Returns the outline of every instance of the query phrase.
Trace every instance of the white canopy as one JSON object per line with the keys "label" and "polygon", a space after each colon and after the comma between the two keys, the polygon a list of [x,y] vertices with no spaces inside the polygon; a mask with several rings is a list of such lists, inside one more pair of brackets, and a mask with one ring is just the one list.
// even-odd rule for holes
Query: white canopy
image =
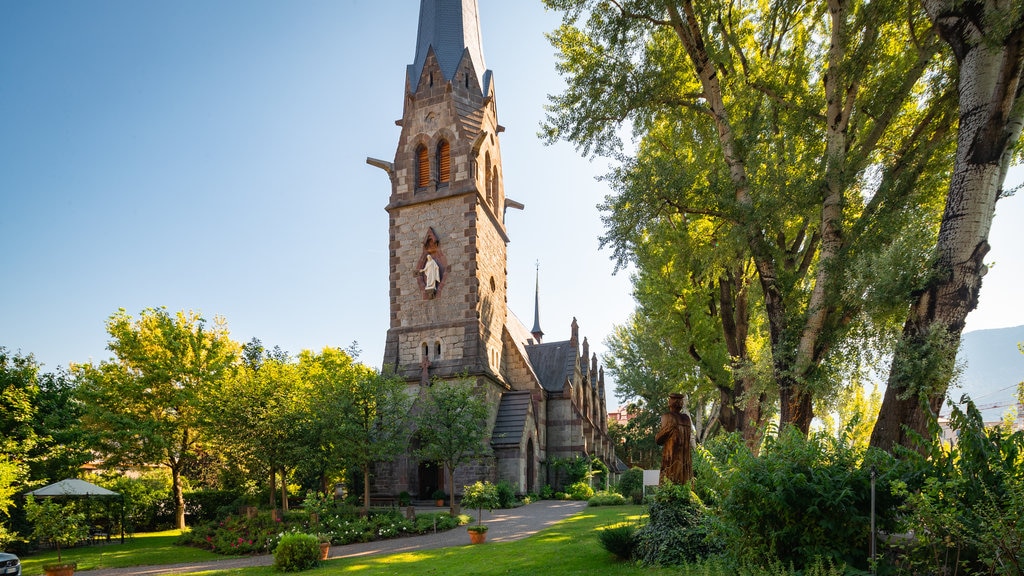
{"label": "white canopy", "polygon": [[120,494],[79,479],[66,479],[44,487],[28,492],[37,497],[58,497],[62,496],[77,497],[103,497],[120,496]]}

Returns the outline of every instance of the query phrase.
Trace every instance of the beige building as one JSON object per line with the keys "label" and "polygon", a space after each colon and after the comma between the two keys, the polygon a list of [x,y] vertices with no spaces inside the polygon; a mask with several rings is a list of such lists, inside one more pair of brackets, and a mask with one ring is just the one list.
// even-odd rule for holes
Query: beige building
{"label": "beige building", "polygon": [[[529,330],[507,309],[507,245],[511,238],[504,219],[507,208],[520,209],[524,206],[505,196],[500,143],[501,126],[496,115],[494,76],[484,63],[476,0],[421,0],[415,58],[407,70],[401,134],[393,162],[369,158],[367,162],[386,171],[392,184],[388,206],[390,237],[390,316],[383,365],[403,377],[411,387],[428,386],[433,379],[472,378],[490,401],[489,441],[494,457],[456,470],[455,492],[476,479],[508,480],[522,493],[538,491],[543,485],[557,483],[552,464],[555,458],[597,457],[613,468],[614,454],[608,436],[603,372],[573,319],[569,341],[543,342],[536,308],[533,330]],[[451,493],[435,463],[416,461],[412,445],[408,454],[374,470],[375,492],[394,495],[404,491],[426,499],[437,487]]]}

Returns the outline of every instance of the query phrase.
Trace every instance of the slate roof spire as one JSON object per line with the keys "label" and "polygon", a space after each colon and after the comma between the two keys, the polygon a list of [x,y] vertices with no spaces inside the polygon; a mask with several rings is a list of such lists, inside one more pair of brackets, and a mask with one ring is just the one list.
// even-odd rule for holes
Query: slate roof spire
{"label": "slate roof spire", "polygon": [[477,0],[421,0],[415,59],[413,64],[409,66],[410,84],[414,92],[424,67],[430,47],[432,48],[447,82],[452,80],[463,57],[467,50],[472,62],[480,85],[485,86],[484,77],[486,69],[483,54]]}
{"label": "slate roof spire", "polygon": [[538,344],[542,342],[542,338],[544,334],[540,327],[539,318],[539,260],[536,264],[536,276],[535,299],[535,305],[534,324],[531,332]]}

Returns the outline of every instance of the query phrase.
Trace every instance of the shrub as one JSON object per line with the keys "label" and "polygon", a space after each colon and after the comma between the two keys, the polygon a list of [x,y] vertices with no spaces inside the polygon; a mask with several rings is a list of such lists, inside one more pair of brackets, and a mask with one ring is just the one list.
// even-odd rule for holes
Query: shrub
{"label": "shrub", "polygon": [[669,483],[656,489],[649,505],[649,522],[636,533],[636,547],[634,556],[646,565],[679,565],[696,562],[720,553],[725,548],[717,541],[712,539],[711,519],[706,513],[704,506],[687,485],[676,485]]}
{"label": "shrub", "polygon": [[594,493],[596,494],[588,500],[588,506],[616,506],[625,505],[626,501],[621,494],[601,491],[601,492]]}
{"label": "shrub", "polygon": [[279,570],[286,571],[299,571],[319,566],[319,544],[318,539],[315,535],[299,533],[288,533],[282,536],[274,552],[274,567]]}
{"label": "shrub", "polygon": [[902,510],[908,529],[914,529],[916,538],[903,549],[896,550],[894,561],[902,568],[932,573],[943,573],[964,569],[969,573],[1006,574],[1024,574],[1024,522],[1019,521],[1024,505],[1024,431],[1011,433],[1001,428],[986,428],[982,416],[973,403],[964,396],[965,411],[953,404],[950,419],[951,427],[957,432],[958,442],[947,451],[934,445],[924,458],[912,453],[917,462],[916,472],[923,480],[918,481],[915,475],[907,474],[907,483],[896,483],[896,493],[907,498]]}
{"label": "shrub", "polygon": [[[754,456],[747,450],[738,450],[733,454],[734,466],[722,495],[721,518],[734,555],[741,561],[759,564],[776,560],[800,569],[817,560],[866,569],[870,531],[870,467],[861,465],[862,456],[882,470],[876,493],[880,496],[875,510],[888,510],[894,507],[891,496],[885,496],[894,459],[874,450],[864,454],[844,441],[825,434],[812,434],[806,438],[792,427],[786,427],[774,438],[767,440],[759,456]],[[889,529],[883,518],[879,529]]]}
{"label": "shrub", "polygon": [[549,500],[554,498],[555,492],[551,486],[546,484],[541,489],[539,495],[540,499]]}
{"label": "shrub", "polygon": [[637,530],[635,526],[626,524],[608,527],[599,530],[597,534],[601,547],[623,560],[632,560],[637,544],[636,535]]}
{"label": "shrub", "polygon": [[506,509],[515,507],[516,501],[515,490],[509,481],[503,480],[496,484],[498,504],[498,508]]}
{"label": "shrub", "polygon": [[191,530],[182,533],[177,540],[178,544],[204,548],[220,554],[235,555],[266,553],[272,550],[285,527],[284,523],[275,522],[268,513],[262,513],[250,518],[243,516],[230,516],[219,522],[209,522],[193,526]]}
{"label": "shrub", "polygon": [[642,495],[643,489],[643,470],[638,467],[633,467],[622,474],[616,487],[616,491],[624,497],[631,498],[634,492],[639,491]]}
{"label": "shrub", "polygon": [[568,488],[567,493],[568,498],[574,500],[589,500],[594,495],[594,491],[585,481],[581,481],[574,483]]}
{"label": "shrub", "polygon": [[247,502],[238,492],[223,490],[202,490],[200,491],[186,492],[184,496],[186,504],[186,511],[191,523],[217,520],[225,516],[225,511],[231,512],[236,510]]}

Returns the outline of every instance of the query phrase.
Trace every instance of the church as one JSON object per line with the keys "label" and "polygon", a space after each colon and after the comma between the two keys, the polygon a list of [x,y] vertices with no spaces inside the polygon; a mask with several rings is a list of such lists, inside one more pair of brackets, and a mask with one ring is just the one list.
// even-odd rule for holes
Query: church
{"label": "church", "polygon": [[500,136],[504,129],[497,121],[494,74],[484,64],[477,0],[421,0],[414,60],[407,68],[401,131],[393,162],[369,157],[366,162],[385,171],[392,183],[389,202],[390,326],[386,336],[383,370],[400,375],[410,387],[422,387],[438,380],[469,379],[485,392],[489,407],[488,434],[492,457],[455,470],[455,486],[445,486],[445,475],[434,462],[419,462],[414,455],[415,439],[407,454],[374,469],[374,493],[396,495],[402,492],[428,499],[436,488],[458,495],[464,485],[480,480],[507,481],[521,494],[538,492],[545,484],[560,489],[554,461],[579,457],[598,458],[614,471],[615,457],[608,433],[604,374],[585,337],[581,342],[575,317],[571,321],[569,341],[544,342],[539,320],[539,294],[535,296],[534,324],[530,330],[507,308],[507,246],[511,238],[505,224],[505,211],[525,206],[507,197],[503,181]]}

